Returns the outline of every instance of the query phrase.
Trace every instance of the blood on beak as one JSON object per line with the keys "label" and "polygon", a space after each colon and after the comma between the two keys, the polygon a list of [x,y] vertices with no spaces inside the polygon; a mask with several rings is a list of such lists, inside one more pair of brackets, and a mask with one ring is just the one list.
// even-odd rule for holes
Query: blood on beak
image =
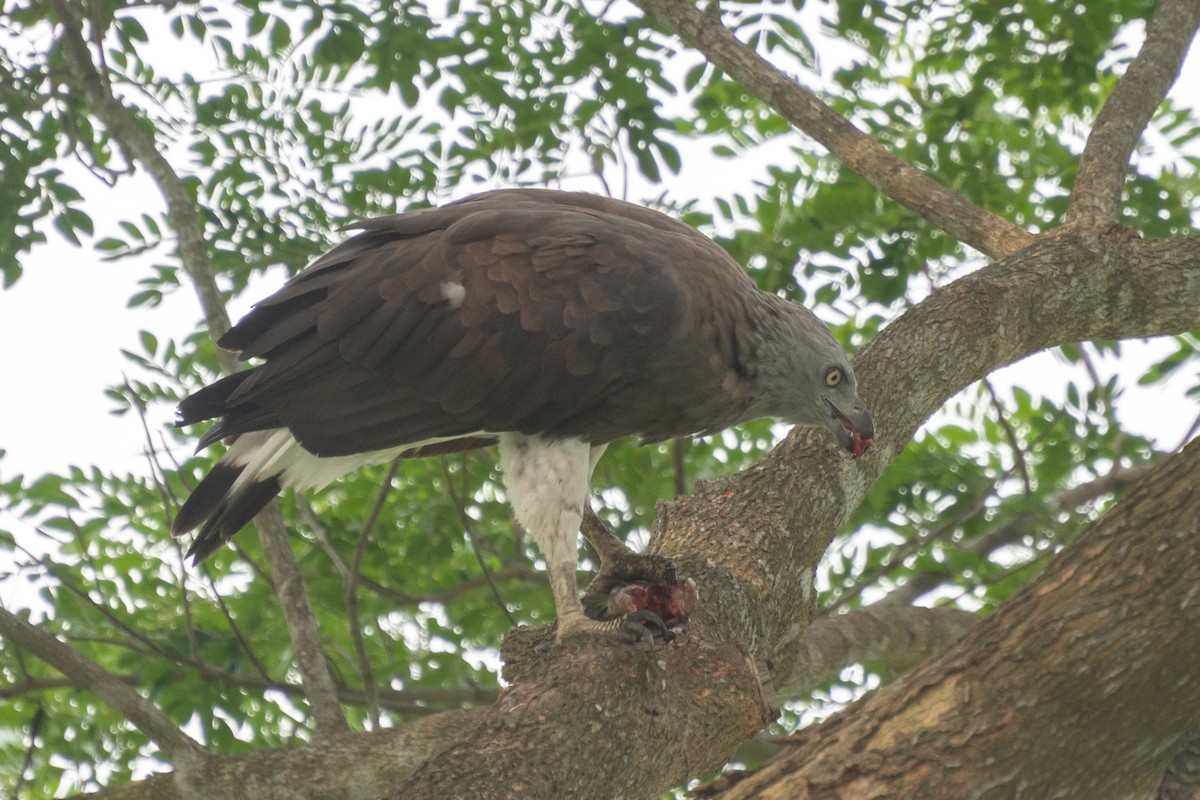
{"label": "blood on beak", "polygon": [[873,443],[874,426],[868,412],[860,408],[855,415],[862,418],[866,436],[863,433],[850,417],[840,411],[833,403],[829,402],[833,417],[840,425],[848,436],[843,436],[843,443],[851,453],[853,458],[859,458]]}

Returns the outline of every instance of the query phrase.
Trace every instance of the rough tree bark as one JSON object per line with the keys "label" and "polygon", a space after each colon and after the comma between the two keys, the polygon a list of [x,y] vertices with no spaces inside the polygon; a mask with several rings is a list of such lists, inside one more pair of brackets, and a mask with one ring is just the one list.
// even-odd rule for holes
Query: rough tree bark
{"label": "rough tree bark", "polygon": [[[865,457],[854,462],[817,432],[797,431],[758,465],[738,475],[698,484],[694,495],[659,509],[650,548],[669,557],[699,584],[701,603],[686,632],[671,644],[647,652],[595,642],[557,649],[542,630],[517,634],[505,646],[511,685],[491,708],[453,717],[443,748],[416,769],[391,773],[394,797],[651,797],[722,765],[743,741],[774,719],[774,686],[790,686],[802,678],[805,630],[815,617],[814,571],[819,558],[871,484],[945,399],[1002,365],[1056,344],[1177,333],[1200,327],[1200,237],[1147,241],[1118,226],[1111,194],[1128,165],[1127,135],[1112,127],[1094,150],[1091,183],[1073,201],[1079,219],[1037,238],[936,185],[871,144],[813,97],[738,43],[718,21],[683,0],[637,0],[639,4],[894,198],[998,261],[937,291],[886,329],[855,361],[861,394],[876,414],[879,438]],[[1041,737],[1074,767],[1048,776],[1071,796],[1089,796],[1093,778],[1118,760],[1103,749],[1104,735],[1068,736],[1090,721],[1137,727],[1147,745],[1130,753],[1129,793],[1151,787],[1200,714],[1195,675],[1197,505],[1197,445],[1153,471],[1131,498],[1056,559],[1051,569],[1001,613],[981,622],[943,658],[799,739],[794,752],[731,793],[754,786],[789,797],[813,775],[848,792],[886,778],[932,797],[962,797],[972,774],[1013,792],[1012,774],[1048,774],[1055,761],[1030,757],[1009,734],[1021,724],[1044,726]],[[1167,91],[1200,17],[1195,0],[1164,0],[1155,25],[1130,76],[1141,94]],[[156,779],[163,796],[246,797],[234,760],[191,754],[171,777]],[[306,793],[291,766],[255,772],[265,796],[272,788],[293,797],[369,797],[386,783],[342,784],[337,795]],[[332,739],[355,743],[355,768],[373,770],[396,753],[368,745],[374,735]],[[256,754],[264,765],[329,753],[328,743],[289,754]],[[1148,101],[1110,112],[1141,134]],[[1030,675],[1041,677],[1078,713],[1067,717]],[[1173,702],[1147,731],[1140,704]],[[848,772],[843,761],[855,741],[867,750]],[[951,781],[941,781],[945,752],[958,757]],[[983,750],[1001,755],[989,768]],[[1150,587],[1181,586],[1157,595]],[[1035,672],[1049,658],[1057,668]]]}
{"label": "rough tree bark", "polygon": [[[727,800],[916,797],[1002,798],[1033,797],[1149,798],[1162,780],[1166,768],[1200,718],[1200,601],[1200,443],[1199,439],[1158,466],[1130,495],[1068,547],[1032,582],[942,655],[820,726],[792,736],[793,750],[725,791],[706,795]],[[1115,750],[1110,731],[1120,731],[1120,750]]]}

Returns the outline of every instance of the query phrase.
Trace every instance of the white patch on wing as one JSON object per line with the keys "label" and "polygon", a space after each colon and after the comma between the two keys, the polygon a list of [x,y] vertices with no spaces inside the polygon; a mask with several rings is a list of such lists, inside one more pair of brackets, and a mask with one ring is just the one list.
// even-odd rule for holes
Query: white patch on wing
{"label": "white patch on wing", "polygon": [[439,286],[440,291],[444,299],[450,304],[451,308],[456,309],[460,308],[465,298],[466,290],[462,284],[452,281],[442,281]]}
{"label": "white patch on wing", "polygon": [[320,457],[306,450],[287,429],[272,429],[242,434],[232,444],[224,460],[245,468],[234,484],[234,491],[249,483],[267,479],[279,475],[282,486],[297,489],[320,489],[338,478],[363,466],[389,462],[403,453],[429,445],[474,436],[487,436],[481,432],[460,437],[438,437],[386,449],[344,456]]}

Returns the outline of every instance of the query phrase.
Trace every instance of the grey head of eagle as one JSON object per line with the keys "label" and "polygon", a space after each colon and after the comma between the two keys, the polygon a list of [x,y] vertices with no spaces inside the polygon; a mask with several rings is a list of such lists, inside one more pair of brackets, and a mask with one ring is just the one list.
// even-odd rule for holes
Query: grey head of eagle
{"label": "grey head of eagle", "polygon": [[244,317],[217,344],[261,363],[201,388],[178,405],[179,426],[215,419],[198,447],[225,440],[230,448],[184,503],[171,528],[176,535],[200,527],[188,554],[197,562],[210,556],[284,488],[318,488],[359,466],[498,444],[505,485],[517,519],[534,538],[547,564],[558,615],[558,637],[585,630],[614,630],[613,625],[586,617],[576,589],[577,541],[593,468],[608,442],[633,435],[647,442],[703,434],[763,416],[827,429],[856,458],[874,437],[872,417],[858,397],[851,363],[828,329],[806,308],[759,290],[727,253],[693,228],[660,213],[628,203],[581,193],[524,189],[487,192],[446,206],[360,222],[355,235],[326,253]]}

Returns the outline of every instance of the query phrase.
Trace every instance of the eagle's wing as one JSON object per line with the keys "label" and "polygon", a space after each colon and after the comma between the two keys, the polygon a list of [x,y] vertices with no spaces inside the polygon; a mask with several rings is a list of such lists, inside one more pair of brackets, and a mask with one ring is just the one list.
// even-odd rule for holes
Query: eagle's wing
{"label": "eagle's wing", "polygon": [[715,304],[693,300],[700,293],[721,293],[727,306],[738,293],[753,294],[753,285],[716,245],[689,227],[648,209],[589,195],[521,190],[488,193],[457,204],[360,223],[361,232],[325,255],[256,307],[219,342],[265,363],[202,390],[180,404],[181,424],[222,416],[201,444],[252,431],[285,428],[313,455],[329,457],[392,449],[401,445],[508,431],[608,441],[626,435],[662,438],[730,424],[711,415],[704,406],[737,407],[744,389],[735,342],[720,340],[716,326],[693,312]]}

